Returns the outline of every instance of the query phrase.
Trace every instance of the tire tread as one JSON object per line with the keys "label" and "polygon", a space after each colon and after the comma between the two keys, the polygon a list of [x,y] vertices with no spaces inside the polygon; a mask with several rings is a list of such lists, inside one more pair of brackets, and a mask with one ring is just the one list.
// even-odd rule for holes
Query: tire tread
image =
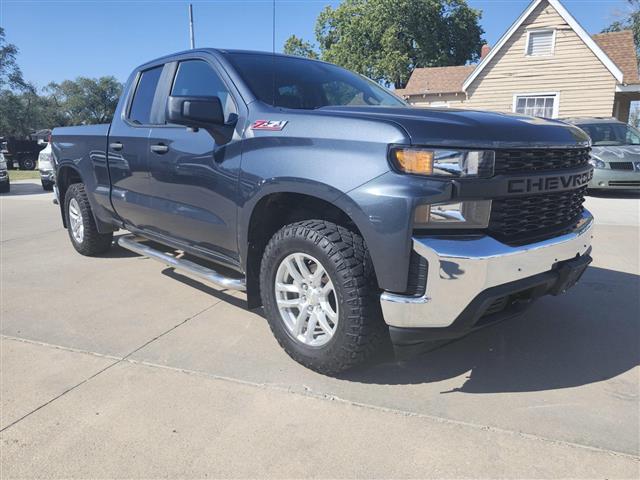
{"label": "tire tread", "polygon": [[[348,369],[368,359],[381,345],[388,335],[379,304],[379,294],[372,263],[366,244],[360,235],[346,228],[324,220],[305,220],[285,226],[274,235],[266,247],[261,268],[261,291],[271,330],[281,346],[293,359],[305,366],[321,373],[331,375]],[[290,339],[283,336],[273,323],[280,320],[279,316],[272,319],[269,310],[277,313],[274,300],[265,292],[270,292],[267,276],[268,260],[275,255],[275,250],[280,242],[294,238],[301,238],[313,243],[325,252],[334,264],[345,292],[343,308],[347,309],[347,323],[346,338],[342,339],[340,349],[330,358],[325,358],[320,361],[301,354],[290,345]]]}

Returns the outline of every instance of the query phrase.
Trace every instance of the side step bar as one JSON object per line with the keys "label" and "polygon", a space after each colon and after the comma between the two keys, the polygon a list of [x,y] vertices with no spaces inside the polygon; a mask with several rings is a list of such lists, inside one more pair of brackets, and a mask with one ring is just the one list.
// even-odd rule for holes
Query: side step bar
{"label": "side step bar", "polygon": [[153,248],[138,241],[136,236],[132,234],[119,236],[117,243],[122,247],[140,255],[149,257],[175,269],[181,270],[226,289],[245,291],[246,287],[245,280],[226,277],[220,274],[214,270],[184,259],[177,258]]}

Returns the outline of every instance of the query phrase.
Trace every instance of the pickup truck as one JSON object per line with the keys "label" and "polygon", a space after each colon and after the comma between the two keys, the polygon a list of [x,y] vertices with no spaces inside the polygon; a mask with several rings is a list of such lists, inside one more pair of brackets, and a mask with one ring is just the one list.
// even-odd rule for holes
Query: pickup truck
{"label": "pickup truck", "polygon": [[274,337],[294,360],[323,374],[336,374],[361,362],[389,340],[399,351],[424,343],[462,336],[486,323],[512,315],[528,303],[545,294],[558,295],[574,285],[590,262],[592,216],[583,206],[586,187],[592,176],[589,138],[580,128],[555,120],[468,110],[413,108],[375,82],[329,63],[289,56],[236,50],[198,49],[159,58],[133,70],[110,125],[55,128],[52,139],[57,201],[73,247],[82,255],[97,255],[111,249],[115,230],[129,231],[116,239],[119,245],[229,289],[246,290],[248,309],[263,306]]}

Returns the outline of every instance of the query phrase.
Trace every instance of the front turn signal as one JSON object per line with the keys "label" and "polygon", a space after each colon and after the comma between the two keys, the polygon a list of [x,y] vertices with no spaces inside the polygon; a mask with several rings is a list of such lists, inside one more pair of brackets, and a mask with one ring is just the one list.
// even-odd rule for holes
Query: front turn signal
{"label": "front turn signal", "polygon": [[395,148],[391,150],[391,156],[394,163],[398,169],[405,173],[424,175],[431,175],[433,172],[433,164],[434,152],[430,150],[415,149],[409,148]]}

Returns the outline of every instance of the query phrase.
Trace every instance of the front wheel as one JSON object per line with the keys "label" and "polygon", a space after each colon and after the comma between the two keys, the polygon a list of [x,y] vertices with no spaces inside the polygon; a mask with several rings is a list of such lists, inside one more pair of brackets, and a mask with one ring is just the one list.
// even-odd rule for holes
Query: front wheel
{"label": "front wheel", "polygon": [[294,360],[318,372],[331,375],[352,367],[368,358],[382,343],[387,333],[379,303],[379,294],[370,257],[364,241],[358,234],[338,225],[323,220],[309,220],[285,226],[275,234],[266,247],[262,261],[260,278],[262,300],[272,332],[282,347]]}
{"label": "front wheel", "polygon": [[70,185],[65,194],[65,211],[68,234],[73,245],[76,250],[83,255],[90,256],[106,252],[111,247],[113,236],[112,232],[105,234],[98,232],[84,185],[80,183]]}

